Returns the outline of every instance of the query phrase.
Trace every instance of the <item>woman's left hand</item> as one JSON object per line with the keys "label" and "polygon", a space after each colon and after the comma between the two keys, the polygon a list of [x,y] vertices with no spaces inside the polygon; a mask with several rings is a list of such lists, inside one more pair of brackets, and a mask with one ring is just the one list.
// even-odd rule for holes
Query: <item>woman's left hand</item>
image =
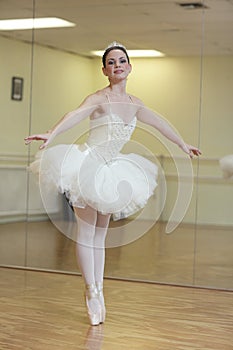
{"label": "woman's left hand", "polygon": [[201,152],[198,148],[191,145],[186,144],[184,143],[181,147],[182,150],[190,156],[190,158],[194,158],[192,157],[197,156],[201,155]]}

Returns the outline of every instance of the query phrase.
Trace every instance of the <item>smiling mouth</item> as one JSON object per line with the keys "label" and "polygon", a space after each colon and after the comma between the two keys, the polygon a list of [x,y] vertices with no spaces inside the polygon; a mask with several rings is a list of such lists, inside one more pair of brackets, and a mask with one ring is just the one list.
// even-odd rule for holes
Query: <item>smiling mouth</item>
{"label": "smiling mouth", "polygon": [[123,70],[115,70],[114,73],[117,74],[123,73]]}

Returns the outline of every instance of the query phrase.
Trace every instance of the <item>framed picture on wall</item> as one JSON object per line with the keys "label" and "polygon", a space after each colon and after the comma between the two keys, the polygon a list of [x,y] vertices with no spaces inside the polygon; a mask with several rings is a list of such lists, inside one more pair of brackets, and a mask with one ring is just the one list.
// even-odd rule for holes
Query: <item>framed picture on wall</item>
{"label": "framed picture on wall", "polygon": [[23,98],[23,78],[17,77],[12,77],[12,86],[11,99],[14,100],[21,101]]}

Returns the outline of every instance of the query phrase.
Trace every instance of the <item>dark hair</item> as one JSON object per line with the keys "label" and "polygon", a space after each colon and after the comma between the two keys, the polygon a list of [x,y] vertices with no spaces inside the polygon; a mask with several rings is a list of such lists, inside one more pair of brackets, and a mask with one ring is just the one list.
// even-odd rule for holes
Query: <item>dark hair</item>
{"label": "dark hair", "polygon": [[130,61],[129,57],[125,48],[121,46],[116,46],[118,45],[114,46],[113,46],[106,49],[102,57],[102,62],[104,67],[106,67],[106,58],[109,52],[113,50],[120,50],[124,52],[127,58],[129,64],[130,62]]}

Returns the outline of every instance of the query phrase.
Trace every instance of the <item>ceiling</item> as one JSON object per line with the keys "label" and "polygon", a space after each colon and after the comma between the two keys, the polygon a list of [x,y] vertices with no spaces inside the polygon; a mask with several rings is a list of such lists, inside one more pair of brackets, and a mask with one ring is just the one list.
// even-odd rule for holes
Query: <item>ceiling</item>
{"label": "ceiling", "polygon": [[[207,0],[203,1],[177,0],[119,0],[115,1],[111,0],[35,0],[34,17],[44,17],[55,16],[76,23],[76,27],[53,29],[37,29],[34,33],[34,40],[38,43],[82,55],[89,56],[91,51],[103,49],[111,42],[116,40],[122,43],[129,49],[156,49],[163,52],[168,56],[199,55],[203,47],[205,55],[233,55],[233,0]],[[15,18],[27,18],[33,16],[33,0],[0,0],[0,19]],[[0,35],[8,36],[21,40],[32,41],[32,31],[22,31],[0,32]],[[178,3],[192,3],[198,2],[207,6],[205,10],[201,9],[183,8]]]}

